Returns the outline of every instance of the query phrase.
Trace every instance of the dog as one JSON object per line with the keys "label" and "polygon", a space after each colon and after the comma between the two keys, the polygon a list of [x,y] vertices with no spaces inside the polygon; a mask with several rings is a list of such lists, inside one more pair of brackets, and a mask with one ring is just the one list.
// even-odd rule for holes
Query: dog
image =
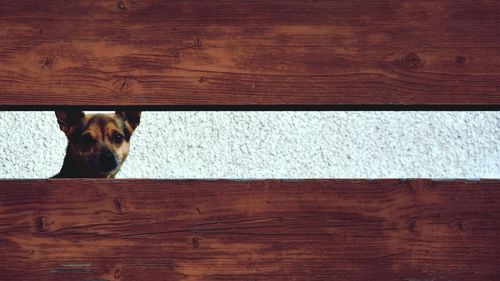
{"label": "dog", "polygon": [[114,178],[121,168],[129,153],[130,145],[130,138],[140,122],[141,111],[118,111],[108,114],[86,114],[82,111],[56,111],[55,114],[60,128],[65,134],[68,140],[65,158],[60,172],[51,178]]}

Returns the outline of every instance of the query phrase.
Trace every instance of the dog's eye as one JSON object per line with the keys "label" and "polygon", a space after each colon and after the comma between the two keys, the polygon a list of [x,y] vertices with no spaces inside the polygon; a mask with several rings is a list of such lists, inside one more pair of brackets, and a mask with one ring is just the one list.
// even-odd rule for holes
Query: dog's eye
{"label": "dog's eye", "polygon": [[123,135],[118,133],[114,133],[112,136],[112,141],[117,144],[121,144],[123,141],[124,137]]}
{"label": "dog's eye", "polygon": [[82,144],[82,145],[86,146],[90,146],[94,143],[94,139],[90,134],[86,134],[82,136],[80,140]]}

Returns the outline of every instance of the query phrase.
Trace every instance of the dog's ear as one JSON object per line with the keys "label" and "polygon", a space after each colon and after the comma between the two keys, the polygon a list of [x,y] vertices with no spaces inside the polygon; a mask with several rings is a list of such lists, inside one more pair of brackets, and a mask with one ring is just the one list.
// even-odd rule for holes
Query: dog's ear
{"label": "dog's ear", "polygon": [[84,117],[85,115],[83,111],[55,111],[55,112],[60,129],[69,137],[71,135],[72,129],[75,125],[79,124]]}
{"label": "dog's ear", "polygon": [[129,124],[133,132],[135,130],[140,123],[141,113],[141,111],[116,111],[115,114],[121,117],[125,122]]}

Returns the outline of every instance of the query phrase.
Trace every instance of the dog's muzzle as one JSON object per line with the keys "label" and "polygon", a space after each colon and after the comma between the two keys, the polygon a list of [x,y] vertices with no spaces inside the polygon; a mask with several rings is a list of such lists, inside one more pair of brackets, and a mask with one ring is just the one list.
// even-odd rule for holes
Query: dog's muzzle
{"label": "dog's muzzle", "polygon": [[110,151],[108,150],[104,150],[106,151],[102,151],[97,159],[96,168],[97,171],[102,173],[106,173],[110,172],[114,170],[118,167],[118,161],[114,154]]}

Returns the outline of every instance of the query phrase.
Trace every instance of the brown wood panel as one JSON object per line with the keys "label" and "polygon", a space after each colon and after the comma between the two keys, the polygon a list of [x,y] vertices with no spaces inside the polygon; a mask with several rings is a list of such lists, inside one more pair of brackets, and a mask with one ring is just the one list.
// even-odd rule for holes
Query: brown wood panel
{"label": "brown wood panel", "polygon": [[393,180],[303,180],[227,181],[95,180],[5,180],[0,182],[0,280],[7,280],[223,280],[500,280],[500,180],[465,181]]}
{"label": "brown wood panel", "polygon": [[462,1],[452,0],[428,1],[371,1],[353,0],[335,1],[269,0],[245,1],[166,1],[162,0],[70,1],[0,0],[0,105],[225,105],[384,104],[500,104],[500,0]]}

